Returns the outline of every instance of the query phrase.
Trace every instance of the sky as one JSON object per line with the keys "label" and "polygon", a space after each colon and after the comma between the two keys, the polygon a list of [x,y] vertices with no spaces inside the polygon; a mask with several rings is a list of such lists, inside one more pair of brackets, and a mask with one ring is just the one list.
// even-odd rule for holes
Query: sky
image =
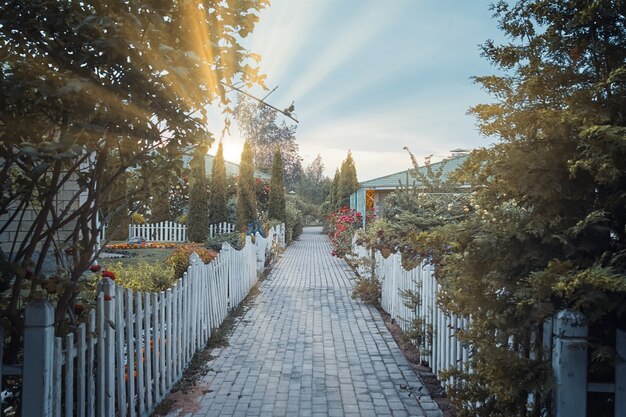
{"label": "sky", "polygon": [[[278,108],[286,108],[294,101],[299,122],[296,137],[305,167],[320,153],[324,162],[326,174],[331,177],[350,149],[355,160],[358,179],[363,181],[407,169],[411,160],[403,147],[407,146],[421,163],[426,156],[433,155],[433,161],[442,160],[455,148],[472,149],[489,145],[494,139],[482,137],[477,130],[474,117],[466,113],[471,106],[493,100],[469,77],[497,73],[481,55],[479,45],[490,39],[502,39],[489,7],[490,0],[272,0],[271,7],[262,11],[254,33],[242,42],[250,51],[261,55],[260,69],[267,75],[266,86],[278,89],[265,100]],[[243,141],[234,122],[230,135],[224,138],[225,158],[234,162],[239,162]],[[215,114],[211,129],[217,133],[222,129],[222,117]],[[257,88],[253,94],[262,97],[268,93]]]}

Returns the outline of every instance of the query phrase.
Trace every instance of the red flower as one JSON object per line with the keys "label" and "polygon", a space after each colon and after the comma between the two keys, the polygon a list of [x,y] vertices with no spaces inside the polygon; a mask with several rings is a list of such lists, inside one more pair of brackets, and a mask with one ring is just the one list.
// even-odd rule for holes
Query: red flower
{"label": "red flower", "polygon": [[109,278],[113,280],[117,279],[116,278],[116,276],[114,272],[105,270],[103,271],[102,272],[102,277],[105,278]]}
{"label": "red flower", "polygon": [[82,304],[77,304],[74,306],[74,310],[75,314],[79,315],[82,314],[85,308]]}
{"label": "red flower", "polygon": [[103,298],[104,298],[104,301],[111,301],[112,299],[112,297],[110,295],[106,294],[105,294]]}
{"label": "red flower", "polygon": [[90,271],[95,273],[101,270],[101,265],[97,264],[94,264],[89,267]]}

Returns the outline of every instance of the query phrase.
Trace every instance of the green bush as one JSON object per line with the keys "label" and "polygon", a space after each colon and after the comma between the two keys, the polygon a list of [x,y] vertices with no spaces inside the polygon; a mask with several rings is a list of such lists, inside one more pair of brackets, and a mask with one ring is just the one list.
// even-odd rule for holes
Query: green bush
{"label": "green bush", "polygon": [[218,235],[212,238],[209,238],[206,245],[207,249],[218,252],[222,249],[222,244],[225,242],[229,243],[232,247],[239,250],[242,249],[245,244],[245,235],[241,233],[237,232],[227,233]]}
{"label": "green bush", "polygon": [[156,292],[163,291],[173,286],[177,279],[172,265],[164,265],[161,263],[154,263],[142,262],[136,265],[125,265],[118,261],[108,269],[115,273],[117,284],[135,291],[150,292]]}
{"label": "green bush", "polygon": [[298,207],[294,201],[294,199],[289,199],[286,204],[286,239],[288,243],[298,238],[302,234],[303,228],[303,220],[302,211]]}

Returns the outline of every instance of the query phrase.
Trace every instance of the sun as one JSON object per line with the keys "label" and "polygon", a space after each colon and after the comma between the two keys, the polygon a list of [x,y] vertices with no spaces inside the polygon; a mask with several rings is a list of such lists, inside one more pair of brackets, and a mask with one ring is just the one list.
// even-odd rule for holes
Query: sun
{"label": "sun", "polygon": [[[222,141],[223,145],[224,159],[227,161],[235,163],[239,163],[243,149],[244,142],[241,138],[232,136],[226,136]],[[209,150],[209,155],[215,155],[218,147],[219,141],[215,141]]]}

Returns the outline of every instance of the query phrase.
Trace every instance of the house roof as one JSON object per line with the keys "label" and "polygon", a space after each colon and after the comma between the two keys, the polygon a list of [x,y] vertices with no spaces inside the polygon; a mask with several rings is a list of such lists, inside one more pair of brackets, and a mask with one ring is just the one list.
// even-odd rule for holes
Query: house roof
{"label": "house roof", "polygon": [[[395,189],[401,186],[406,188],[408,179],[408,187],[420,187],[420,182],[411,176],[412,169],[408,169],[403,171],[402,171],[366,181],[360,183],[361,188],[372,189]],[[433,171],[437,172],[444,161],[446,161],[442,173],[442,180],[444,180],[454,171],[461,167],[468,157],[468,155],[464,154],[462,155],[454,156],[443,161],[430,164]],[[425,174],[427,171],[425,166],[420,166],[419,171]]]}
{"label": "house roof", "polygon": [[[225,161],[226,173],[229,176],[235,176],[239,174],[239,165],[235,163],[229,161]],[[214,157],[215,156],[207,154],[205,157],[205,172],[207,177],[211,177],[212,165]],[[263,180],[270,180],[271,175],[255,170],[254,172],[254,176],[262,179]],[[191,158],[191,155],[184,154],[182,158],[184,167],[188,169]]]}

